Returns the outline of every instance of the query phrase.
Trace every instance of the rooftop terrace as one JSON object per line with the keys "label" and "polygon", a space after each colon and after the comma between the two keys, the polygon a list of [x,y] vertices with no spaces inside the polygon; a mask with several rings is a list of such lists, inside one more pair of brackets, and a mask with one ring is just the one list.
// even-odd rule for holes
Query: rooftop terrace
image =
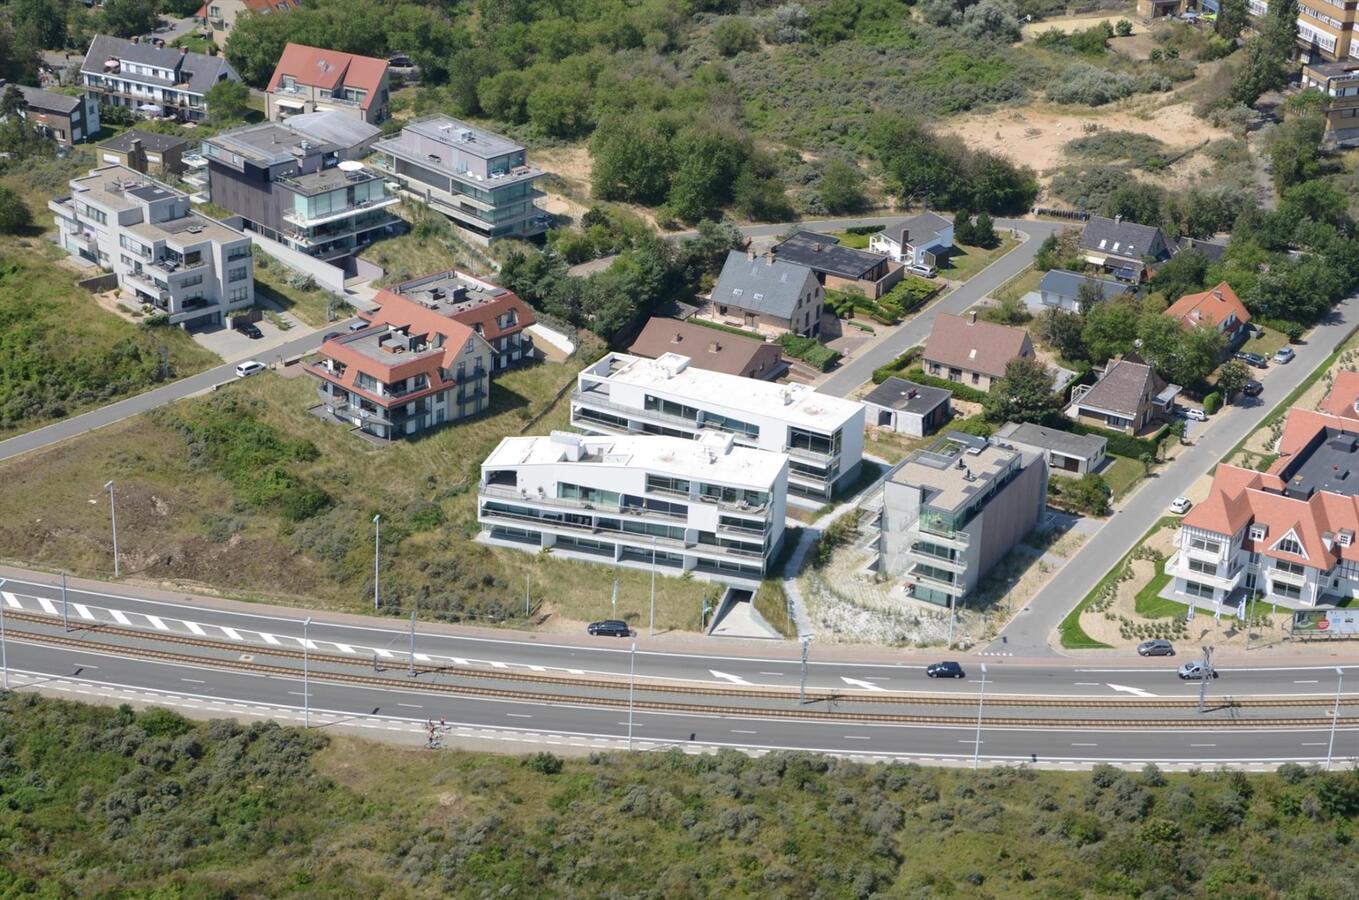
{"label": "rooftop terrace", "polygon": [[891,476],[892,482],[926,489],[925,501],[931,508],[955,513],[966,508],[974,499],[987,493],[996,481],[1004,477],[1019,463],[1021,456],[1017,451],[1000,448],[983,439],[955,432],[950,432],[927,450],[917,451],[906,459]]}

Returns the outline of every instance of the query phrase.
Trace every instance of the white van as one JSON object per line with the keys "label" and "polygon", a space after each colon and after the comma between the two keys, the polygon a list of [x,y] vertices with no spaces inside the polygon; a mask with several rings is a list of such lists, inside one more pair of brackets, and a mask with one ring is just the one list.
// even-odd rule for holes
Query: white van
{"label": "white van", "polygon": [[266,367],[263,363],[252,360],[238,364],[235,368],[235,373],[238,378],[244,378],[265,371]]}

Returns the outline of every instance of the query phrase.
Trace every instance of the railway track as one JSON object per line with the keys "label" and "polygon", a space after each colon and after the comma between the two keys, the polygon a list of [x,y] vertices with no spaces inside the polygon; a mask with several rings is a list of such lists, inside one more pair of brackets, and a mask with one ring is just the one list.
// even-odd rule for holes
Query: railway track
{"label": "railway track", "polygon": [[[956,716],[843,711],[800,705],[795,711],[784,708],[722,706],[717,704],[667,702],[658,700],[602,697],[494,688],[475,685],[429,682],[411,685],[372,675],[323,670],[312,670],[309,677],[320,682],[386,689],[418,690],[424,692],[521,702],[525,701],[595,707],[628,708],[681,714],[745,718],[794,718],[893,725],[934,725],[970,727],[978,722],[975,712]],[[162,662],[203,666],[297,680],[301,674],[294,668],[241,659],[240,648],[229,645],[238,659],[210,659],[186,653],[99,642],[62,635],[9,630],[9,639],[96,652],[108,652]],[[1198,721],[1112,718],[1086,719],[1042,719],[1029,716],[986,716],[985,723],[993,727],[1171,729],[1200,726]],[[1213,719],[1211,727],[1236,729],[1309,727],[1331,722],[1329,718],[1276,716],[1250,719]],[[174,637],[170,643],[216,646],[216,642]],[[1337,724],[1344,727],[1359,726],[1359,716],[1339,717]],[[724,696],[748,696],[748,691],[720,692]],[[778,692],[779,699],[792,700],[796,693]],[[448,669],[426,669],[428,673],[449,674]],[[612,680],[606,684],[613,690],[622,685]],[[281,651],[280,655],[290,655],[293,651]],[[758,695],[767,698],[771,691]]]}

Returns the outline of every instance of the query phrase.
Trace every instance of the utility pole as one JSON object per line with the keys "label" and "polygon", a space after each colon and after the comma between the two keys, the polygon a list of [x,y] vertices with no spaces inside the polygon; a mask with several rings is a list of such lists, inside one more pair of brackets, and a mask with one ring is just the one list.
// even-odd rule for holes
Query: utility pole
{"label": "utility pole", "polygon": [[63,628],[64,632],[69,632],[69,620],[67,590],[67,575],[63,571],[61,584],[62,594],[62,606]]}
{"label": "utility pole", "polygon": [[415,610],[411,611],[410,628],[409,676],[412,678],[416,677],[415,659],[416,645],[416,628],[417,614]]}
{"label": "utility pole", "polygon": [[979,700],[976,730],[974,745],[974,754],[973,767],[974,771],[978,768],[979,762],[979,754],[981,739],[981,734],[982,716],[986,684],[987,684],[987,667],[985,663],[981,665],[982,676]]}
{"label": "utility pole", "polygon": [[[7,653],[5,631],[4,609],[6,605],[4,598],[0,596],[0,669],[3,673],[3,687],[7,692],[10,688],[7,660]],[[0,586],[2,588],[8,579],[0,578]]]}
{"label": "utility pole", "polygon": [[309,727],[309,647],[308,632],[312,619],[309,617],[304,620],[303,627],[303,642],[304,664],[303,677],[304,717],[304,727]]}
{"label": "utility pole", "polygon": [[956,620],[956,598],[950,594],[949,603],[950,616],[947,648],[952,649],[954,642],[954,631]]}
{"label": "utility pole", "polygon": [[109,493],[110,501],[110,508],[112,528],[113,558],[115,573],[115,577],[119,577],[120,572],[116,516],[116,511],[114,489],[114,481],[110,480],[104,484]]}
{"label": "utility pole", "polygon": [[656,536],[652,535],[651,546],[652,551],[651,558],[650,621],[649,632],[649,636],[654,638],[655,610],[656,563]]}
{"label": "utility pole", "polygon": [[525,614],[526,620],[530,615],[530,603],[531,581],[531,572],[526,572]]}
{"label": "utility pole", "polygon": [[1336,672],[1338,677],[1336,694],[1327,753],[1326,771],[1331,771],[1332,757],[1337,725],[1338,721],[1342,687],[1343,683],[1343,667],[1336,667]]}
{"label": "utility pole", "polygon": [[800,696],[799,701],[800,705],[805,705],[806,683],[809,646],[811,639],[811,635],[806,635],[801,638],[801,665],[800,688]]}
{"label": "utility pole", "polygon": [[630,670],[629,693],[628,720],[627,748],[631,752],[633,744],[634,712],[635,677],[635,659],[636,643],[635,639],[631,642],[630,657]]}
{"label": "utility pole", "polygon": [[613,583],[612,602],[612,618],[617,619],[617,602],[619,586],[619,582],[617,578],[615,578]]}
{"label": "utility pole", "polygon": [[372,520],[375,527],[374,560],[374,585],[373,592],[374,612],[378,611],[380,599],[379,587],[380,583],[380,514],[376,514]]}
{"label": "utility pole", "polygon": [[1208,646],[1202,647],[1204,656],[1203,656],[1198,707],[1200,713],[1204,712],[1206,703],[1206,694],[1212,670],[1211,663],[1212,648]]}

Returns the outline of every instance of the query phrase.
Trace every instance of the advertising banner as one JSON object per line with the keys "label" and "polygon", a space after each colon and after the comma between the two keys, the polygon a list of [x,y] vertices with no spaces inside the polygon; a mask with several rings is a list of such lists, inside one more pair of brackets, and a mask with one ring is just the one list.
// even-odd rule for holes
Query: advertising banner
{"label": "advertising banner", "polygon": [[1294,613],[1293,634],[1300,637],[1359,637],[1359,609],[1342,609],[1341,610],[1299,611]]}

